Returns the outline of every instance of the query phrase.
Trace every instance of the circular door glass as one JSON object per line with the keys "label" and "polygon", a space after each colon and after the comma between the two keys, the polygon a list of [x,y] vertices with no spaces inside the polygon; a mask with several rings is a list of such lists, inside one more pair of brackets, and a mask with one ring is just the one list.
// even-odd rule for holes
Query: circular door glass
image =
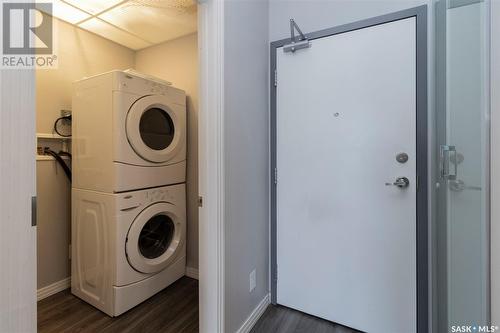
{"label": "circular door glass", "polygon": [[173,121],[169,114],[164,110],[156,107],[146,110],[141,117],[139,127],[141,137],[144,143],[151,149],[160,151],[166,149],[172,142],[174,138],[175,130]]}
{"label": "circular door glass", "polygon": [[143,227],[138,240],[138,245],[140,253],[147,259],[154,259],[159,257],[165,253],[171,244],[175,231],[175,227],[174,223],[170,217],[165,215],[156,215],[150,219]]}

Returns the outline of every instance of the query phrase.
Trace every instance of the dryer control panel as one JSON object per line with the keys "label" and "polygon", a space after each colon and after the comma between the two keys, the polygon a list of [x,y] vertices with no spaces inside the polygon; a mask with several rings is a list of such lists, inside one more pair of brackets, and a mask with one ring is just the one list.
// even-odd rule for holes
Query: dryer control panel
{"label": "dryer control panel", "polygon": [[133,75],[125,72],[115,71],[113,79],[114,91],[122,91],[144,96],[149,95],[165,95],[172,99],[172,102],[176,104],[185,105],[186,96],[184,91],[169,85],[156,81]]}

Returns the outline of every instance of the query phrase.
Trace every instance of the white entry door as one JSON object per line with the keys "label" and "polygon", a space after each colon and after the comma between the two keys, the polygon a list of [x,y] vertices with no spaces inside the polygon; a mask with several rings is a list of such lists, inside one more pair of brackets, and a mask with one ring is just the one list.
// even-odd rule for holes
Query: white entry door
{"label": "white entry door", "polygon": [[314,39],[310,48],[285,53],[281,47],[276,50],[277,83],[276,88],[276,223],[277,303],[366,332],[375,333],[409,333],[417,331],[417,205],[417,25],[416,16]]}

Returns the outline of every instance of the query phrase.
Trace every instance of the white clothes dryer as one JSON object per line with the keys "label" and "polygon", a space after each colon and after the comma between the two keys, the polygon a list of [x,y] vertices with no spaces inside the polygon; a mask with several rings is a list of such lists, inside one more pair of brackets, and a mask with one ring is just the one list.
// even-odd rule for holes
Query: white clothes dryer
{"label": "white clothes dryer", "polygon": [[73,294],[96,307],[110,316],[117,316],[139,304],[174,282],[185,274],[186,254],[186,221],[185,184],[116,194],[77,189],[72,190],[72,271],[71,290]]}
{"label": "white clothes dryer", "polygon": [[113,193],[180,183],[186,181],[186,97],[185,92],[160,81],[148,78],[132,72],[113,71],[74,82],[72,114],[73,134],[72,146],[73,156],[73,188],[92,190],[103,192]]}

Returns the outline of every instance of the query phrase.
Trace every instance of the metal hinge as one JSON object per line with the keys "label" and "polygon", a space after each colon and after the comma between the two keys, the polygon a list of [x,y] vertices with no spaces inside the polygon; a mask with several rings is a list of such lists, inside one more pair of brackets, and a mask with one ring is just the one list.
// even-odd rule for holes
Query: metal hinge
{"label": "metal hinge", "polygon": [[199,208],[203,207],[203,198],[204,197],[200,196],[198,198],[198,207],[201,207]]}
{"label": "metal hinge", "polygon": [[274,183],[276,186],[278,179],[278,177],[277,168],[274,168]]}
{"label": "metal hinge", "polygon": [[277,70],[274,70],[274,86],[277,87]]}
{"label": "metal hinge", "polygon": [[37,197],[35,196],[34,195],[31,199],[31,226],[37,226]]}

